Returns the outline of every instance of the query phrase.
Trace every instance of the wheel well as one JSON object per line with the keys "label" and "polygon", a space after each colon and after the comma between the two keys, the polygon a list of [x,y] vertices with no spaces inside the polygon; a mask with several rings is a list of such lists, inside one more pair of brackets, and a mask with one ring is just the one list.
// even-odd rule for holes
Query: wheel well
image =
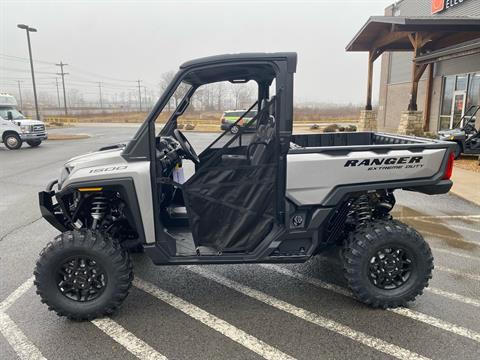
{"label": "wheel well", "polygon": [[16,131],[10,130],[6,131],[5,131],[2,136],[2,141],[4,141],[8,135],[15,135],[19,136],[19,135]]}
{"label": "wheel well", "polygon": [[[101,182],[94,182],[70,185],[68,188],[62,190],[61,194],[57,197],[62,204],[62,211],[67,214],[72,226],[79,220],[82,222],[81,227],[96,229],[100,227],[105,231],[115,230],[115,228],[110,226],[114,224],[124,226],[124,229],[129,235],[130,240],[134,240],[140,243],[145,243],[145,238],[142,220],[135,190],[132,179],[115,179],[116,183],[114,179]],[[90,192],[81,192],[77,190],[84,187],[102,187],[102,191]],[[91,214],[101,210],[106,212],[98,219],[94,222]],[[101,203],[93,204],[94,201]],[[105,206],[99,209],[98,206]]]}

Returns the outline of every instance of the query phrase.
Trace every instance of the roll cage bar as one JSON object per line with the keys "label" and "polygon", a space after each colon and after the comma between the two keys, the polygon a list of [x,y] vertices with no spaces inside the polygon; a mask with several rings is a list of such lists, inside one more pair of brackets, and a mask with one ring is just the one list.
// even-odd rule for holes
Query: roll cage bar
{"label": "roll cage bar", "polygon": [[141,126],[133,138],[122,152],[122,156],[128,161],[149,160],[155,152],[155,132],[154,123],[182,81],[184,81],[192,86],[177,107],[172,115],[174,121],[167,121],[168,126],[161,131],[161,135],[169,134],[176,126],[176,118],[182,114],[187,107],[190,98],[199,86],[220,81],[229,81],[233,82],[255,80],[259,86],[259,100],[257,105],[261,107],[261,100],[268,98],[268,88],[274,79],[276,80],[277,99],[276,104],[276,110],[281,152],[284,157],[288,151],[293,121],[293,77],[296,70],[297,53],[250,53],[221,55],[191,60],[181,65],[179,70]]}

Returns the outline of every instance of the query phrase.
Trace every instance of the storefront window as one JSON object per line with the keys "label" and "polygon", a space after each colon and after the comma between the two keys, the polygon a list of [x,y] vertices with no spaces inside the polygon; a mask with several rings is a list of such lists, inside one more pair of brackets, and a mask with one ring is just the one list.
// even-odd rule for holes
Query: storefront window
{"label": "storefront window", "polygon": [[456,86],[456,91],[466,91],[467,89],[468,79],[468,75],[459,75],[458,77],[457,75]]}
{"label": "storefront window", "polygon": [[441,115],[450,116],[452,111],[452,107],[453,95],[455,88],[456,77],[454,76],[449,76],[444,78],[444,92],[442,106],[442,110]]}
{"label": "storefront window", "polygon": [[467,105],[467,109],[474,105],[480,105],[480,73],[475,73],[477,74],[471,74],[469,87],[468,94]]}

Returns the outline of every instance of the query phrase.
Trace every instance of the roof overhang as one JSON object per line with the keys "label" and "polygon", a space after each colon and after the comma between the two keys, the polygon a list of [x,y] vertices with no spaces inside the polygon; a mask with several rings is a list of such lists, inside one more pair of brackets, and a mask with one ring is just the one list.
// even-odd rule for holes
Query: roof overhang
{"label": "roof overhang", "polygon": [[413,46],[410,39],[411,33],[422,33],[425,37],[427,41],[424,45],[431,51],[433,51],[467,41],[480,38],[480,18],[464,17],[399,17],[380,16],[376,17],[371,17],[346,47],[346,51],[378,51],[382,52],[389,51],[413,51]]}
{"label": "roof overhang", "polygon": [[414,60],[418,64],[427,64],[461,57],[480,53],[480,38],[475,40],[466,42],[453,46],[442,49],[425,54],[418,57]]}

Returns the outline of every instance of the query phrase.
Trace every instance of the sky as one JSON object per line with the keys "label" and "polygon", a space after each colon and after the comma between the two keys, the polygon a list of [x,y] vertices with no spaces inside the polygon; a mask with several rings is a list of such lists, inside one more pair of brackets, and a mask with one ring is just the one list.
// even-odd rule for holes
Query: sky
{"label": "sky", "polygon": [[[300,102],[349,103],[363,103],[366,91],[367,53],[346,53],[345,47],[371,15],[383,15],[384,10],[394,0],[364,0],[254,1],[248,0],[198,1],[104,1],[44,1],[0,0],[0,92],[15,90],[15,80],[23,80],[26,87],[29,83],[28,52],[25,31],[17,28],[16,24],[23,23],[36,28],[39,32],[30,34],[39,87],[45,91],[55,91],[55,72],[59,71],[53,64],[60,61],[70,64],[64,69],[71,74],[65,77],[69,88],[76,87],[86,92],[86,96],[94,96],[97,91],[95,81],[106,82],[105,93],[134,87],[136,79],[141,79],[147,88],[158,91],[161,74],[176,69],[183,62],[194,58],[224,53],[294,51],[299,55],[295,86],[295,101]],[[375,79],[377,98],[380,61],[377,61]]]}

